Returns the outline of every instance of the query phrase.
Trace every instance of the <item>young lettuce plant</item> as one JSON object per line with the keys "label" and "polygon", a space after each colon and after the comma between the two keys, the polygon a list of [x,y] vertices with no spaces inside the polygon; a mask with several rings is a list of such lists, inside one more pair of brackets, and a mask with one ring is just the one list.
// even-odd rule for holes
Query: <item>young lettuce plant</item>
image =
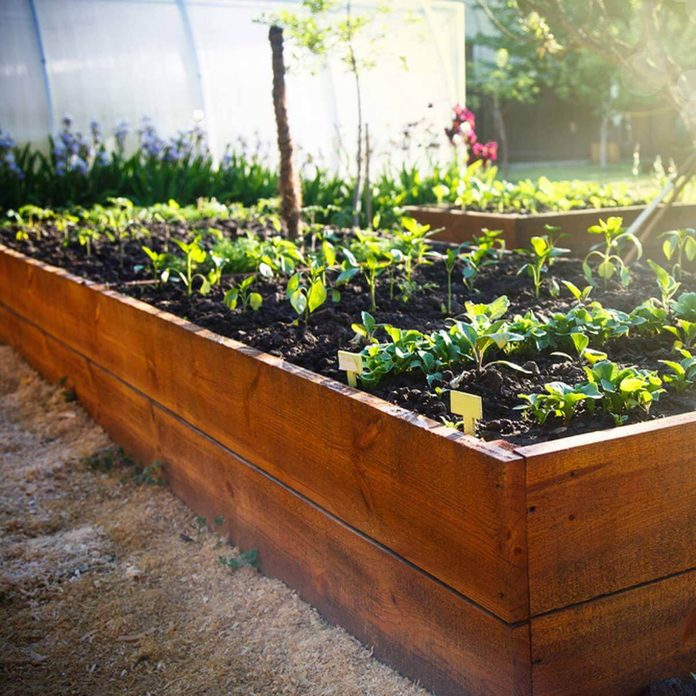
{"label": "young lettuce plant", "polygon": [[530,239],[531,249],[522,249],[519,251],[529,257],[530,261],[525,264],[519,269],[518,274],[526,273],[531,277],[535,293],[535,297],[539,298],[543,279],[543,275],[546,274],[549,268],[558,257],[569,252],[569,250],[557,247],[549,234],[541,236],[535,236]]}
{"label": "young lettuce plant", "polygon": [[678,299],[674,302],[673,309],[674,314],[677,318],[686,320],[692,322],[696,322],[696,292],[687,292],[680,295]]}
{"label": "young lettuce plant", "polygon": [[633,367],[623,367],[614,362],[607,360],[603,360],[584,368],[589,383],[595,385],[602,395],[601,404],[605,412],[612,416],[616,425],[620,425],[626,421],[628,411],[638,408],[648,412],[651,405],[665,391],[662,385],[662,381],[657,372]]}
{"label": "young lettuce plant", "polygon": [[261,294],[251,290],[256,279],[255,275],[248,275],[237,284],[228,289],[224,296],[223,303],[233,312],[240,306],[242,312],[249,310],[257,311],[262,306],[263,298]]}
{"label": "young lettuce plant", "polygon": [[696,257],[696,229],[692,228],[686,228],[665,232],[662,236],[664,240],[662,247],[663,253],[668,261],[675,260],[672,270],[672,274],[676,279],[681,279],[683,272],[683,264],[685,259],[689,262],[693,262]]}
{"label": "young lettuce plant", "polygon": [[605,288],[607,288],[612,277],[618,273],[621,285],[628,286],[630,282],[630,272],[620,255],[620,250],[624,243],[628,242],[634,245],[638,253],[638,259],[642,254],[642,245],[638,238],[623,227],[623,219],[619,217],[610,217],[606,220],[600,220],[598,224],[588,228],[588,232],[592,234],[603,235],[604,241],[593,246],[583,261],[583,271],[588,282],[594,285],[593,271],[589,261],[596,258],[600,261],[596,269],[598,277],[602,279]]}
{"label": "young lettuce plant", "polygon": [[681,348],[677,351],[682,355],[682,360],[660,360],[660,362],[670,368],[671,372],[663,375],[664,382],[674,389],[678,393],[682,393],[696,384],[696,356],[689,351]]}
{"label": "young lettuce plant", "polygon": [[[509,308],[509,301],[507,296],[502,296],[488,304],[475,304],[469,301],[465,305],[465,315],[469,322],[455,321],[448,333],[451,340],[457,347],[461,355],[474,362],[477,373],[481,374],[487,367],[500,364],[522,372],[528,372],[520,366],[505,360],[485,361],[489,353],[504,350],[507,346],[524,340],[524,336],[511,332],[508,323],[502,318]],[[462,373],[451,381],[452,388],[457,388],[466,374]]]}
{"label": "young lettuce plant", "polygon": [[549,416],[560,417],[567,426],[581,405],[600,400],[602,396],[595,384],[583,383],[572,386],[560,381],[544,384],[545,393],[520,394],[519,398],[525,401],[523,405],[514,408],[535,419],[540,425],[544,425]]}
{"label": "young lettuce plant", "polygon": [[674,344],[674,348],[690,350],[696,346],[696,322],[691,322],[684,319],[677,319],[674,325],[666,325],[662,328],[667,332],[675,336],[676,340]]}

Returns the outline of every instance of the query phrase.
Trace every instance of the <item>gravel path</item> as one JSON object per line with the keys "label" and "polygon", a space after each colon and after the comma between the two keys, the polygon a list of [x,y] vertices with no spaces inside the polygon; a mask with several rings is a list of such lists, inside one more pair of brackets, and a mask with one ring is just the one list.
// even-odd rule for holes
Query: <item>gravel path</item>
{"label": "gravel path", "polygon": [[427,696],[425,692],[372,658],[368,650],[341,629],[330,626],[283,583],[261,576],[251,566],[232,571],[219,563],[218,557],[238,554],[210,531],[200,528],[192,513],[163,487],[144,480],[64,389],[47,385],[10,349],[0,345],[0,638],[0,693],[5,695],[124,694],[250,695]]}

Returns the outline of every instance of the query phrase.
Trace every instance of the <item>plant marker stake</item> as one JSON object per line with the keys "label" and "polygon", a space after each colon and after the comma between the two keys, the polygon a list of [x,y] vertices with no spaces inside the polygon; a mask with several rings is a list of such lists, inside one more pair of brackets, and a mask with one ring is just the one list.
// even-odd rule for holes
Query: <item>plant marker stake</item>
{"label": "plant marker stake", "polygon": [[348,384],[353,387],[357,387],[357,375],[361,374],[363,369],[362,362],[362,357],[359,353],[354,353],[339,350],[338,353],[339,369],[346,371]]}
{"label": "plant marker stake", "polygon": [[464,433],[470,435],[475,435],[477,421],[482,418],[483,412],[481,397],[476,395],[460,391],[452,390],[450,394],[450,410],[454,413],[462,416]]}

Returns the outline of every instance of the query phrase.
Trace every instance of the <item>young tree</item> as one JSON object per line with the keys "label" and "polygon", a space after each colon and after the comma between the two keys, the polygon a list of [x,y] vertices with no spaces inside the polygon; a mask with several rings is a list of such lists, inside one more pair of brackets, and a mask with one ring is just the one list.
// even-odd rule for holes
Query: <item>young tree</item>
{"label": "young tree", "polygon": [[[385,8],[380,6],[369,14],[355,14],[352,0],[301,0],[301,12],[285,10],[261,17],[261,21],[283,28],[286,36],[302,56],[308,54],[323,61],[328,57],[337,56],[354,78],[357,120],[355,183],[353,202],[353,223],[357,226],[360,220],[363,182],[363,164],[364,156],[363,143],[364,121],[362,77],[364,71],[374,66],[373,54],[376,43],[382,36],[374,30],[374,21],[379,13],[384,12]],[[372,33],[366,30],[371,27]]]}
{"label": "young tree", "polygon": [[[696,140],[696,27],[696,8],[693,0],[507,0],[509,6],[517,11],[519,19],[528,35],[535,40],[542,50],[552,46],[566,51],[579,50],[594,54],[615,68],[627,90],[638,94],[663,97],[681,117],[695,144]],[[476,0],[486,5],[490,0]]]}
{"label": "young tree", "polygon": [[293,146],[290,134],[286,100],[285,77],[285,67],[283,51],[283,31],[281,27],[272,24],[269,30],[269,39],[272,51],[273,89],[273,100],[277,130],[277,138],[280,157],[279,190],[281,201],[281,211],[290,238],[297,238],[300,233],[300,216],[302,204],[301,186],[294,170],[293,155]]}

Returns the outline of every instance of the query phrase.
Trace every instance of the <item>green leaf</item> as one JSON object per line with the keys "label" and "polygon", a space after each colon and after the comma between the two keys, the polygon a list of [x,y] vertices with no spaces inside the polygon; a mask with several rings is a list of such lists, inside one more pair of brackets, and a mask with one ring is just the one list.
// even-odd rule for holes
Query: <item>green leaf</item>
{"label": "green leaf", "polygon": [[589,345],[589,337],[582,333],[571,333],[570,336],[573,343],[578,354],[582,354]]}
{"label": "green leaf", "polygon": [[290,303],[294,310],[299,316],[303,315],[307,307],[307,299],[302,289],[298,289],[290,295]]}
{"label": "green leaf", "polygon": [[252,292],[249,296],[249,304],[252,310],[256,311],[262,306],[263,302],[263,298],[261,294],[257,292]]}
{"label": "green leaf", "polygon": [[310,288],[307,299],[308,301],[309,312],[312,313],[325,302],[327,298],[327,294],[325,286],[322,280],[319,279],[314,281]]}

